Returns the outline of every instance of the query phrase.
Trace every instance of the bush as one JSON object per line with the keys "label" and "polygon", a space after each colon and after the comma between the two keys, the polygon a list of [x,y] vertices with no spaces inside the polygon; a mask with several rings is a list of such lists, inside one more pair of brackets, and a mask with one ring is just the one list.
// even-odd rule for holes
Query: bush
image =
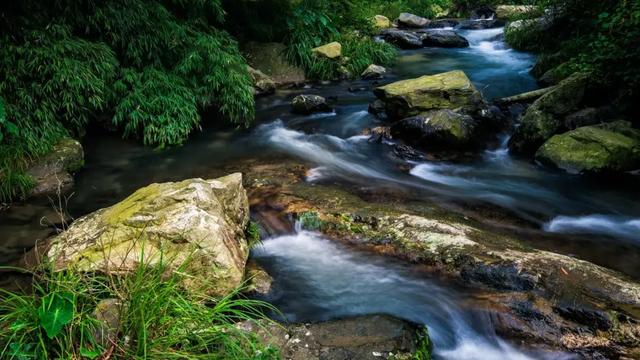
{"label": "bush", "polygon": [[[101,358],[128,359],[278,359],[278,354],[275,349],[264,347],[253,334],[244,332],[236,326],[237,322],[255,319],[265,319],[264,312],[274,310],[266,303],[241,298],[237,292],[220,299],[186,294],[179,285],[182,279],[178,271],[173,271],[169,277],[166,267],[141,265],[134,274],[124,277],[68,272],[53,272],[51,268],[33,273],[34,281],[33,289],[23,292],[11,292],[0,289],[0,358],[5,359],[96,359]],[[95,318],[94,311],[101,299],[115,299],[120,305],[120,324],[110,339],[113,343],[105,343],[96,337],[101,325]]]}

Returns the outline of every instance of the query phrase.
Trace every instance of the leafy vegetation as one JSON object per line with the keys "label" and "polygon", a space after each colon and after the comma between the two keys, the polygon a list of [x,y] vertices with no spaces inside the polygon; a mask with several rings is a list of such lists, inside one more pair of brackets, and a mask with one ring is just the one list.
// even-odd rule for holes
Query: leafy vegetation
{"label": "leafy vegetation", "polygon": [[[68,272],[54,272],[49,268],[33,273],[34,289],[23,292],[0,291],[0,358],[20,360],[27,359],[220,359],[278,359],[278,350],[262,346],[254,335],[242,331],[234,324],[244,320],[265,318],[264,312],[274,309],[263,302],[241,298],[237,291],[221,299],[186,294],[179,285],[182,279],[179,270],[168,277],[166,268],[142,265],[132,276],[116,277]],[[102,299],[114,299],[119,319],[117,327],[112,329],[97,319],[96,309]]]}
{"label": "leafy vegetation", "polygon": [[303,229],[311,231],[317,231],[321,229],[323,225],[323,221],[322,221],[317,213],[312,211],[307,211],[299,214],[298,219],[300,225]]}

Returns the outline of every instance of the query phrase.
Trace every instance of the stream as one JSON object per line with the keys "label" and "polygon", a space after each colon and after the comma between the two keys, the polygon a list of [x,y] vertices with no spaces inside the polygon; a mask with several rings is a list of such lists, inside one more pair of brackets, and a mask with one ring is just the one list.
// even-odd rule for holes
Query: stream
{"label": "stream", "polygon": [[[510,157],[506,147],[510,134],[499,134],[492,145],[481,155],[462,163],[430,161],[411,162],[395,157],[391,143],[369,143],[361,130],[382,125],[381,121],[366,111],[373,98],[371,82],[353,81],[349,83],[318,85],[304,89],[279,91],[277,95],[257,100],[257,126],[251,131],[237,131],[210,124],[182,147],[159,152],[109,134],[91,133],[85,138],[86,166],[77,176],[73,196],[62,202],[72,216],[78,217],[121,200],[137,189],[151,183],[221,175],[239,161],[254,158],[257,162],[289,157],[309,165],[306,181],[312,184],[342,184],[351,189],[399,189],[408,200],[466,207],[478,205],[500,209],[529,225],[518,230],[524,239],[540,248],[580,257],[640,279],[640,196],[637,175],[614,182],[606,182],[544,169],[528,160]],[[428,325],[435,345],[435,357],[441,359],[508,359],[563,358],[562,353],[528,352],[500,339],[492,328],[486,314],[464,305],[473,295],[394,261],[342,247],[315,233],[299,231],[266,239],[253,255],[276,280],[270,299],[292,321],[316,321],[358,314],[385,313]],[[458,49],[429,48],[402,52],[383,83],[458,69],[464,70],[487,100],[537,89],[536,81],[528,74],[535,61],[534,56],[512,50],[495,37],[502,33],[502,29],[459,31],[471,44],[470,48]],[[0,213],[0,264],[9,262],[52,232],[49,225],[56,222],[49,199],[16,205]],[[337,98],[334,112],[304,116],[291,114],[288,107],[291,97],[303,92]]]}

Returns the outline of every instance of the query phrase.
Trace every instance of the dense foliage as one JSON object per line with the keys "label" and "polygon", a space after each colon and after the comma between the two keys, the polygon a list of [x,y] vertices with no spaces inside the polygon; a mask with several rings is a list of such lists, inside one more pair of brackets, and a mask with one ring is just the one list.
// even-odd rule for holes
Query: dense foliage
{"label": "dense foliage", "polygon": [[640,2],[636,0],[608,0],[587,2],[578,0],[540,0],[539,5],[553,15],[553,25],[541,31],[535,27],[524,27],[520,30],[507,33],[507,38],[511,44],[519,48],[541,53],[541,64],[535,69],[538,75],[552,69],[562,77],[577,71],[590,72],[603,87],[609,87],[612,91],[608,93],[617,97],[618,105],[625,107],[632,111],[639,95],[640,81]]}
{"label": "dense foliage", "polygon": [[200,110],[213,106],[232,123],[247,124],[254,117],[253,90],[245,62],[231,36],[219,29],[224,13],[219,0],[183,0],[163,1],[141,0],[62,0],[49,2],[36,1],[2,2],[0,9],[0,94],[4,101],[4,115],[0,123],[0,176],[2,180],[0,196],[4,199],[12,198],[28,190],[23,170],[29,161],[45,153],[62,137],[82,134],[91,119],[106,118],[123,129],[126,136],[142,138],[146,144],[157,146],[177,145],[183,142],[191,131],[200,127]]}

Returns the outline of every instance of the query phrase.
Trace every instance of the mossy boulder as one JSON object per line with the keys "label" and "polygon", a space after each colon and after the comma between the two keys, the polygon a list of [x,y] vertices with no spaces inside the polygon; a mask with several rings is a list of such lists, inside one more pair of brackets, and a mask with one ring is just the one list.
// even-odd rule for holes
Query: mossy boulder
{"label": "mossy boulder", "polygon": [[533,16],[537,15],[538,7],[531,5],[498,5],[495,9],[496,18],[505,20],[527,16]]}
{"label": "mossy boulder", "polygon": [[338,42],[332,42],[312,49],[312,53],[317,56],[326,58],[331,59],[336,59],[342,57],[342,45]]}
{"label": "mossy boulder", "polygon": [[77,220],[64,232],[54,238],[46,255],[52,260],[56,270],[67,269],[84,272],[97,272],[115,274],[127,274],[133,272],[142,262],[150,266],[162,263],[171,271],[178,271],[184,275],[183,285],[190,293],[223,296],[242,284],[249,249],[244,234],[249,214],[247,195],[242,185],[242,175],[237,173],[214,180],[192,179],[174,183],[153,184],[139,190],[126,199],[111,207],[99,210]]}
{"label": "mossy boulder", "polygon": [[391,133],[394,138],[402,139],[409,144],[423,148],[436,149],[455,149],[471,147],[475,143],[477,126],[477,122],[469,116],[457,113],[451,110],[437,110],[401,120],[393,124],[391,128]]}
{"label": "mossy boulder", "polygon": [[625,121],[617,121],[612,123],[606,124],[582,127],[560,135],[555,135],[544,144],[536,153],[536,159],[542,163],[549,165],[574,173],[585,173],[620,172],[634,170],[640,167],[640,130],[632,128],[630,123]]}
{"label": "mossy boulder", "polygon": [[582,73],[576,73],[558,84],[555,88],[544,95],[534,102],[526,111],[521,120],[520,125],[516,130],[508,145],[512,152],[524,154],[532,154],[548,139],[552,136],[565,130],[564,125],[564,118],[568,115],[580,109],[583,102],[589,86],[589,75]]}
{"label": "mossy boulder", "polygon": [[31,196],[47,195],[51,195],[55,194],[59,191],[63,193],[68,191],[73,185],[74,181],[72,175],[84,166],[84,153],[82,145],[77,140],[66,138],[58,142],[53,148],[51,152],[35,161],[27,171],[27,174],[34,178],[36,185],[31,192]]}
{"label": "mossy boulder", "polygon": [[261,71],[248,66],[248,70],[253,82],[254,88],[254,95],[259,96],[269,95],[275,93],[276,89],[276,85],[274,81],[269,76],[265,74]]}
{"label": "mossy boulder", "polygon": [[385,16],[381,15],[375,15],[373,20],[375,28],[382,29],[390,28],[392,25],[390,19]]}
{"label": "mossy boulder", "polygon": [[374,94],[385,103],[385,110],[390,119],[400,119],[420,114],[427,111],[443,109],[458,109],[468,112],[475,112],[485,105],[481,94],[470,81],[463,71],[456,70],[449,72],[396,82],[375,89]]}

